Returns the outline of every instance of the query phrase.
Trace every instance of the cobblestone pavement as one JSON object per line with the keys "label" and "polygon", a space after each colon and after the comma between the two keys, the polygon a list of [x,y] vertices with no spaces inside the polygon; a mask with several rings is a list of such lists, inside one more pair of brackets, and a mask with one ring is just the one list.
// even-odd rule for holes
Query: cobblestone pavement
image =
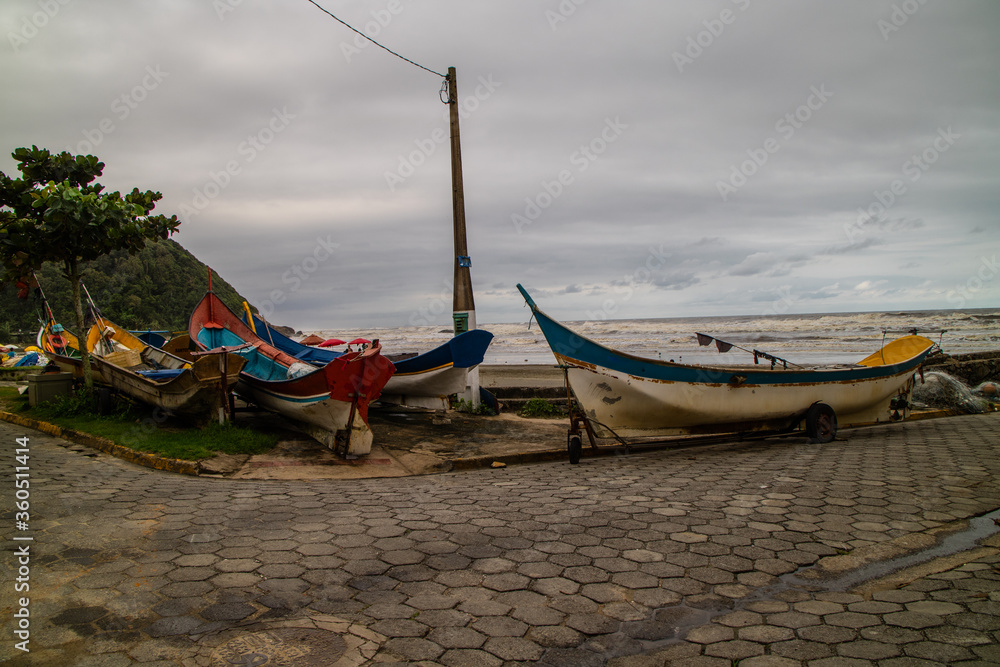
{"label": "cobblestone pavement", "polygon": [[[848,575],[918,547],[1000,506],[1000,415],[978,415],[843,432],[844,439],[819,447],[794,438],[613,457],[422,477],[314,482],[191,478],[143,469],[50,437],[1,423],[4,539],[0,560],[0,662],[47,665],[351,665],[389,663],[456,666],[536,663],[573,666],[720,665],[1000,665],[1000,542],[964,546],[958,554],[859,587],[811,575]],[[30,528],[15,530],[14,440],[30,437]],[[19,598],[30,594],[30,654],[15,649]],[[19,553],[29,544],[30,593],[15,593]]]}

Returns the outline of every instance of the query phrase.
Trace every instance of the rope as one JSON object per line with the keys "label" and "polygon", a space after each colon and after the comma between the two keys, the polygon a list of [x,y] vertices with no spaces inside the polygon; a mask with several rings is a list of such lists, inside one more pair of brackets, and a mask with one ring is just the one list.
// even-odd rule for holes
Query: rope
{"label": "rope", "polygon": [[443,78],[446,78],[446,75],[439,73],[403,56],[383,45],[364,33],[356,29],[327,10],[318,4],[313,0],[306,0],[326,14],[360,36],[393,55],[419,68]]}

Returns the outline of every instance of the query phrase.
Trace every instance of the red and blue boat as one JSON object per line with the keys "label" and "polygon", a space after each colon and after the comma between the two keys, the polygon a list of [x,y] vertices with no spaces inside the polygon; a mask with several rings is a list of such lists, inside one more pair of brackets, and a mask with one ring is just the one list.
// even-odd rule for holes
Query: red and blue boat
{"label": "red and blue boat", "polygon": [[378,399],[384,386],[396,368],[381,352],[381,347],[377,340],[363,349],[345,353],[320,366],[305,363],[262,339],[212,292],[210,285],[209,291],[195,308],[190,318],[188,330],[192,342],[204,351],[224,349],[246,359],[235,392],[249,402],[294,421],[310,435],[340,455],[350,459],[370,453],[373,437],[368,421],[368,403]]}
{"label": "red and blue boat", "polygon": [[[468,373],[481,363],[494,336],[488,331],[474,329],[455,336],[443,344],[429,351],[414,355],[388,355],[396,370],[382,391],[381,402],[402,405],[438,409],[448,409],[450,395],[464,392],[468,384]],[[305,345],[280,333],[257,316],[253,316],[254,329],[260,337],[277,348],[303,362],[318,366],[323,366],[342,356],[344,352]]]}

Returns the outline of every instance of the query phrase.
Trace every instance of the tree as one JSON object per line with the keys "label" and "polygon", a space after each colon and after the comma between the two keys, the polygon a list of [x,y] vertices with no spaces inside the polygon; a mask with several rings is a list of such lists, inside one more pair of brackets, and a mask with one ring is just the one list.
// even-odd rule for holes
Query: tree
{"label": "tree", "polygon": [[86,336],[80,286],[82,272],[87,262],[121,249],[136,254],[151,240],[168,238],[181,224],[175,216],[149,215],[162,196],[159,192],[134,190],[123,197],[119,192],[103,193],[104,187],[94,180],[102,174],[105,165],[92,155],[51,154],[48,150],[33,147],[15,149],[12,155],[22,176],[15,180],[0,171],[0,285],[29,278],[44,262],[53,262],[61,266],[65,278],[70,282],[77,330],[81,338],[81,352],[86,389],[92,389],[90,357],[84,343]]}

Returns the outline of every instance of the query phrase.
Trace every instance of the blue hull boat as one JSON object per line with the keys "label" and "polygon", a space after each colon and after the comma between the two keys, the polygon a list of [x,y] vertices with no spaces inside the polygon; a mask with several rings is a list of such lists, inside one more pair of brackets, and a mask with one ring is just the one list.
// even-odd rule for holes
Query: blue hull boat
{"label": "blue hull boat", "polygon": [[[481,363],[494,335],[485,330],[475,329],[454,337],[445,343],[429,351],[413,356],[405,357],[387,356],[397,369],[382,391],[381,402],[421,407],[447,408],[449,395],[465,392],[469,372]],[[323,366],[341,356],[343,352],[304,345],[280,333],[254,315],[253,324],[260,338],[300,361],[317,366]]]}

